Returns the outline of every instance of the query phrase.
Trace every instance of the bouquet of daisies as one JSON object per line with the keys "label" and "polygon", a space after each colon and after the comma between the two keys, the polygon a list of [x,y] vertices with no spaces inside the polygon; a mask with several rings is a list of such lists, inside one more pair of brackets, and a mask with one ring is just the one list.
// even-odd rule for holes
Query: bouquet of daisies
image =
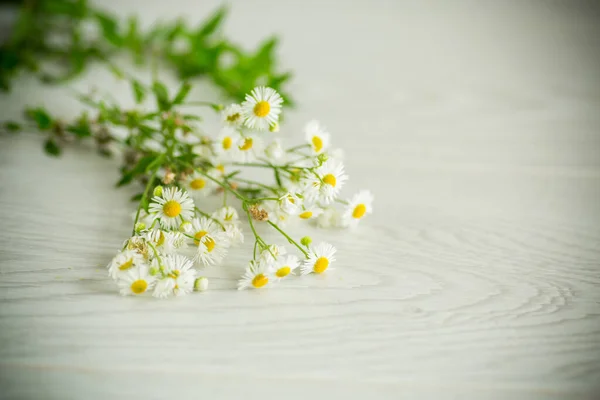
{"label": "bouquet of daisies", "polygon": [[[367,191],[361,191],[349,199],[340,199],[340,192],[347,179],[340,150],[331,147],[330,134],[318,121],[310,121],[305,128],[305,144],[285,149],[272,132],[279,131],[279,120],[283,99],[273,88],[257,87],[248,95],[243,103],[224,107],[211,105],[222,114],[223,128],[215,138],[203,135],[186,122],[191,119],[177,111],[178,100],[166,101],[170,106],[158,113],[158,122],[151,135],[144,137],[143,130],[131,130],[121,143],[140,142],[137,148],[146,158],[142,176],[147,188],[141,193],[131,236],[108,265],[109,276],[114,279],[122,295],[139,295],[150,293],[159,299],[206,290],[208,279],[199,275],[197,269],[222,264],[231,248],[243,242],[249,235],[255,243],[245,271],[238,282],[238,289],[267,287],[298,272],[302,274],[323,274],[335,262],[336,248],[328,243],[313,244],[310,236],[294,239],[284,230],[287,223],[310,221],[321,227],[352,227],[372,211],[373,196]],[[265,225],[281,234],[283,240],[293,247],[293,252],[279,244],[266,242],[258,232],[257,225]],[[254,167],[273,171],[273,183],[254,180],[250,173]],[[222,207],[215,210],[206,210],[203,201],[209,195],[222,197]],[[250,234],[244,232],[242,221],[247,221]]]}

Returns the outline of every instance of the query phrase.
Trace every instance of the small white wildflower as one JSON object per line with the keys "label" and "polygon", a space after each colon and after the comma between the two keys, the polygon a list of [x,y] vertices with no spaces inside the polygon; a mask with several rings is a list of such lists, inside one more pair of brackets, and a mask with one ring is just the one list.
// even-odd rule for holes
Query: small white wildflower
{"label": "small white wildflower", "polygon": [[236,225],[240,222],[238,213],[235,208],[230,206],[226,206],[216,210],[211,216],[225,226],[232,225]]}
{"label": "small white wildflower", "polygon": [[155,282],[155,278],[148,273],[148,267],[145,265],[141,265],[129,270],[128,270],[126,274],[119,276],[117,283],[120,289],[120,293],[124,296],[129,295],[139,295],[144,293],[152,288]]}
{"label": "small white wildflower", "polygon": [[343,221],[344,225],[353,227],[357,225],[360,220],[373,211],[372,204],[374,197],[371,192],[367,190],[364,190],[359,192],[350,199],[343,213]]}
{"label": "small white wildflower", "polygon": [[319,122],[315,120],[308,122],[304,129],[307,142],[310,144],[312,152],[315,154],[320,154],[328,149],[330,140],[330,134],[326,131],[325,127],[321,126]]}
{"label": "small white wildflower", "polygon": [[107,266],[110,275],[113,279],[117,279],[118,277],[127,273],[127,271],[133,269],[137,266],[143,265],[145,261],[143,255],[134,250],[124,250],[116,255]]}
{"label": "small white wildflower", "polygon": [[271,262],[275,260],[281,256],[287,254],[287,251],[285,247],[272,244],[274,245],[269,245],[266,249],[262,250],[261,254],[260,255],[260,259],[265,261],[266,262]]}
{"label": "small white wildflower", "polygon": [[244,111],[245,120],[244,122],[247,127],[261,131],[268,130],[270,126],[276,124],[278,121],[283,101],[281,97],[274,89],[266,87],[256,87],[251,93],[246,95],[245,101],[241,104]]}
{"label": "small white wildflower", "polygon": [[191,219],[194,213],[194,203],[187,193],[175,187],[163,189],[162,196],[155,196],[150,204],[149,209],[150,213],[160,219],[161,224],[166,228],[173,229],[177,229],[183,221]]}
{"label": "small white wildflower", "polygon": [[336,248],[330,244],[326,243],[321,243],[310,248],[308,258],[304,262],[301,268],[303,275],[311,273],[315,273],[320,274],[329,269],[331,270],[330,266],[335,260]]}
{"label": "small white wildflower", "polygon": [[163,272],[163,278],[158,280],[154,289],[153,296],[159,298],[165,298],[172,295],[181,296],[191,293],[193,291],[196,274],[196,270],[193,267],[193,262],[185,256],[175,254],[163,256],[160,260],[158,258],[153,261],[153,267],[157,267]]}
{"label": "small white wildflower", "polygon": [[196,198],[200,197],[204,197],[208,195],[213,191],[215,187],[215,183],[213,181],[196,171],[187,177],[184,183],[184,186],[190,195]]}
{"label": "small white wildflower", "polygon": [[230,161],[238,159],[240,150],[239,149],[237,143],[241,135],[234,129],[230,127],[226,127],[221,130],[219,135],[216,139],[214,143],[214,148],[216,155],[217,153],[218,160],[226,161]]}
{"label": "small white wildflower", "polygon": [[242,290],[248,288],[252,288],[257,289],[262,288],[268,285],[270,281],[270,273],[269,268],[267,263],[263,261],[250,261],[250,262],[243,275],[238,282],[238,290]]}
{"label": "small white wildflower", "polygon": [[243,110],[241,106],[237,104],[231,104],[223,110],[221,114],[223,123],[229,126],[236,127],[241,126],[244,120]]}
{"label": "small white wildflower", "polygon": [[343,164],[341,162],[334,160],[329,160],[315,170],[316,175],[310,176],[307,182],[305,193],[311,201],[319,200],[326,204],[330,204],[337,196],[348,177],[345,173]]}
{"label": "small white wildflower", "polygon": [[273,140],[265,149],[264,151],[267,158],[273,161],[277,161],[283,159],[286,153],[281,144],[279,140]]}
{"label": "small white wildflower", "polygon": [[194,243],[197,247],[197,251],[195,256],[195,260],[200,261],[206,266],[220,263],[226,255],[230,244],[230,240],[227,234],[215,223],[211,219],[204,218],[194,218],[192,221],[192,236],[194,236]]}
{"label": "small white wildflower", "polygon": [[279,199],[279,206],[282,211],[290,215],[296,215],[300,212],[302,204],[302,200],[294,194],[288,193]]}
{"label": "small white wildflower", "polygon": [[299,267],[299,262],[298,258],[294,255],[285,255],[278,257],[275,261],[270,264],[273,278],[278,281],[284,278],[290,274],[293,274],[295,269]]}
{"label": "small white wildflower", "polygon": [[231,245],[236,245],[242,243],[244,243],[244,235],[242,230],[239,226],[233,225],[226,225],[225,228],[225,232],[228,237],[230,241]]}
{"label": "small white wildflower", "polygon": [[336,208],[332,206],[333,207],[328,207],[324,209],[322,213],[317,217],[317,225],[321,228],[333,228],[341,226],[341,214]]}

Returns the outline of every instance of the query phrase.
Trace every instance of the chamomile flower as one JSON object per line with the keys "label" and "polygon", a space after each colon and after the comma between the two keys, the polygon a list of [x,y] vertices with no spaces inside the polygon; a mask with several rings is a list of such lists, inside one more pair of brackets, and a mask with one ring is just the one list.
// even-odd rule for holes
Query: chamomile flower
{"label": "chamomile flower", "polygon": [[373,213],[372,204],[374,197],[371,192],[367,190],[364,190],[359,192],[350,199],[344,211],[343,216],[344,225],[353,227],[357,225],[360,220],[368,214]]}
{"label": "chamomile flower", "polygon": [[233,207],[227,206],[219,209],[212,213],[212,217],[219,221],[219,222],[225,226],[232,225],[237,225],[239,222],[239,216],[237,210]]}
{"label": "chamomile flower", "polygon": [[250,262],[244,273],[244,274],[238,282],[238,290],[242,290],[248,288],[259,289],[269,285],[271,276],[267,263],[263,261],[250,261]]}
{"label": "chamomile flower", "polygon": [[253,135],[249,135],[239,135],[237,142],[237,146],[238,150],[236,156],[238,161],[243,162],[249,162],[255,160],[260,153],[262,148],[262,144],[260,140],[257,136]]}
{"label": "chamomile flower", "polygon": [[154,196],[149,207],[150,214],[153,214],[160,219],[161,225],[166,228],[174,229],[178,228],[183,221],[191,219],[194,213],[194,205],[193,200],[189,197],[187,193],[175,187],[170,187],[163,190],[162,196]]}
{"label": "chamomile flower", "polygon": [[320,154],[325,151],[329,148],[330,140],[330,134],[326,130],[318,121],[313,120],[308,123],[305,127],[305,136],[307,141],[311,147],[312,152],[315,154]]}
{"label": "chamomile flower", "polygon": [[226,127],[221,130],[214,143],[214,150],[217,155],[219,160],[231,161],[239,158],[239,152],[238,143],[240,136],[239,132],[233,128],[229,127]]}
{"label": "chamomile flower", "polygon": [[335,260],[336,248],[330,244],[324,242],[309,248],[309,255],[302,265],[301,270],[303,275],[311,273],[315,273],[320,274],[326,271]]}
{"label": "chamomile flower", "polygon": [[120,293],[124,296],[129,295],[139,295],[145,293],[153,287],[155,283],[155,277],[151,276],[148,271],[148,267],[145,265],[141,265],[129,270],[128,270],[126,274],[119,276],[119,279],[117,283],[120,289]]}
{"label": "chamomile flower", "polygon": [[296,215],[300,212],[302,204],[302,199],[296,195],[291,193],[287,193],[279,199],[279,206],[282,211],[290,215]]}
{"label": "chamomile flower", "polygon": [[281,256],[287,254],[287,250],[282,246],[276,245],[272,244],[274,245],[269,245],[267,248],[262,251],[259,258],[267,263],[271,263],[272,262]]}
{"label": "chamomile flower", "polygon": [[242,125],[244,118],[243,110],[241,106],[237,104],[231,104],[223,110],[221,114],[223,123],[228,126],[237,127]]}
{"label": "chamomile flower", "polygon": [[272,275],[273,279],[278,281],[284,278],[290,274],[293,274],[295,269],[299,266],[299,262],[298,258],[294,255],[285,255],[277,258],[271,265],[272,271]]}
{"label": "chamomile flower", "polygon": [[307,220],[319,217],[323,212],[323,209],[318,206],[319,205],[313,204],[304,204],[298,214],[299,219]]}
{"label": "chamomile flower", "polygon": [[158,251],[163,254],[171,254],[178,250],[186,247],[187,245],[185,240],[185,236],[180,232],[173,231],[153,230],[145,233],[145,236],[148,241],[153,244]]}
{"label": "chamomile flower", "polygon": [[172,295],[181,296],[191,293],[194,288],[194,284],[196,276],[196,271],[193,267],[193,262],[185,256],[174,254],[165,256],[160,259],[153,260],[153,267],[161,269],[163,276],[156,284],[153,294],[154,297],[165,298]]}
{"label": "chamomile flower", "polygon": [[313,201],[318,200],[326,204],[330,204],[336,198],[345,182],[348,178],[344,171],[344,167],[342,163],[335,160],[328,160],[319,167],[315,168],[315,175],[309,176],[305,193]]}
{"label": "chamomile flower", "polygon": [[109,276],[115,279],[127,273],[127,271],[131,270],[138,266],[143,265],[145,261],[143,255],[134,250],[125,250],[118,253],[107,266],[109,272]]}
{"label": "chamomile flower", "polygon": [[213,181],[196,171],[189,175],[184,183],[184,186],[188,192],[192,197],[204,197],[211,193],[215,187],[215,185]]}
{"label": "chamomile flower", "polygon": [[259,131],[263,131],[268,130],[270,126],[276,124],[278,121],[283,101],[281,97],[274,89],[266,87],[256,87],[250,94],[246,95],[245,101],[242,103],[245,119],[244,124],[251,129],[255,129]]}
{"label": "chamomile flower", "polygon": [[153,256],[152,252],[149,246],[145,237],[143,236],[134,236],[126,240],[123,246],[128,250],[134,251],[141,255],[145,260],[150,260]]}
{"label": "chamomile flower", "polygon": [[230,245],[230,240],[226,232],[223,231],[221,227],[209,219],[204,218],[194,218],[192,221],[192,235],[194,238],[194,243],[197,247],[197,251],[195,256],[195,260],[200,261],[205,265],[214,265],[220,263],[227,253],[227,250]]}

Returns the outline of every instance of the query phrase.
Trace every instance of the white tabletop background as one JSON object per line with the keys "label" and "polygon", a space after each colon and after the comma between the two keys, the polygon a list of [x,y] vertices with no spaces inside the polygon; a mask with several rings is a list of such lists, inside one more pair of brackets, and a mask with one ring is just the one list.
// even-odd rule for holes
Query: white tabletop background
{"label": "white tabletop background", "polygon": [[[523,2],[301,1],[233,1],[224,33],[249,49],[271,33],[281,34],[281,64],[296,73],[290,88],[299,106],[289,112],[280,136],[297,145],[304,122],[317,117],[331,130],[335,144],[346,150],[346,167],[351,178],[345,193],[368,187],[376,196],[375,213],[355,231],[324,231],[295,225],[290,231],[334,243],[339,249],[337,269],[325,275],[290,279],[272,290],[239,292],[233,289],[253,243],[236,250],[222,267],[203,270],[211,281],[211,291],[167,301],[119,296],[104,267],[130,231],[133,188],[115,190],[118,161],[97,157],[91,146],[69,148],[60,160],[44,156],[39,135],[0,136],[0,399],[230,398],[367,398],[482,399],[595,398],[600,392],[600,15],[593,2]],[[0,119],[14,118],[25,105],[42,104],[63,117],[74,116],[80,108],[65,89],[45,86],[22,76],[11,94],[0,97]],[[194,22],[218,7],[218,1],[109,1],[96,3],[121,15],[139,14],[145,23],[182,16]],[[83,91],[94,85],[131,105],[128,87],[97,66],[69,86]],[[219,92],[206,83],[192,93],[194,99],[215,99]],[[178,85],[173,75],[163,74],[171,85]]]}

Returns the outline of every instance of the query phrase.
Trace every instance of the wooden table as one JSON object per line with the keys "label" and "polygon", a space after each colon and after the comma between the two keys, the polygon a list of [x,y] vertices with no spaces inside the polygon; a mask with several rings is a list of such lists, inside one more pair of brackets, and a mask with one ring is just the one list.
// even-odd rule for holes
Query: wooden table
{"label": "wooden table", "polygon": [[[318,117],[332,131],[334,143],[345,149],[349,180],[346,195],[365,187],[376,193],[375,213],[353,232],[292,227],[293,234],[309,233],[317,240],[329,240],[340,249],[336,272],[289,280],[273,290],[237,292],[233,288],[248,258],[251,242],[236,250],[222,267],[204,270],[212,284],[209,292],[166,301],[119,297],[104,267],[129,233],[132,189],[114,190],[118,161],[99,158],[89,146],[70,148],[60,160],[44,156],[39,134],[0,137],[0,399],[225,398],[373,398],[476,399],[593,398],[600,393],[600,83],[598,7],[574,2],[467,2],[319,1],[300,2],[234,1],[225,32],[249,48],[270,33],[281,33],[281,63],[297,73],[290,89],[300,105],[289,114],[280,136],[298,144],[304,122]],[[43,104],[64,117],[76,114],[80,108],[64,88],[45,87],[23,76],[12,93],[0,97],[0,119],[14,118],[25,105]],[[195,21],[216,7],[217,1],[110,1],[101,5],[122,14],[140,13],[144,22],[183,15]],[[69,86],[84,91],[94,84],[130,105],[129,88],[98,66]],[[192,95],[198,100],[215,98],[217,90],[205,84]],[[178,82],[169,74],[164,75],[173,87]]]}

